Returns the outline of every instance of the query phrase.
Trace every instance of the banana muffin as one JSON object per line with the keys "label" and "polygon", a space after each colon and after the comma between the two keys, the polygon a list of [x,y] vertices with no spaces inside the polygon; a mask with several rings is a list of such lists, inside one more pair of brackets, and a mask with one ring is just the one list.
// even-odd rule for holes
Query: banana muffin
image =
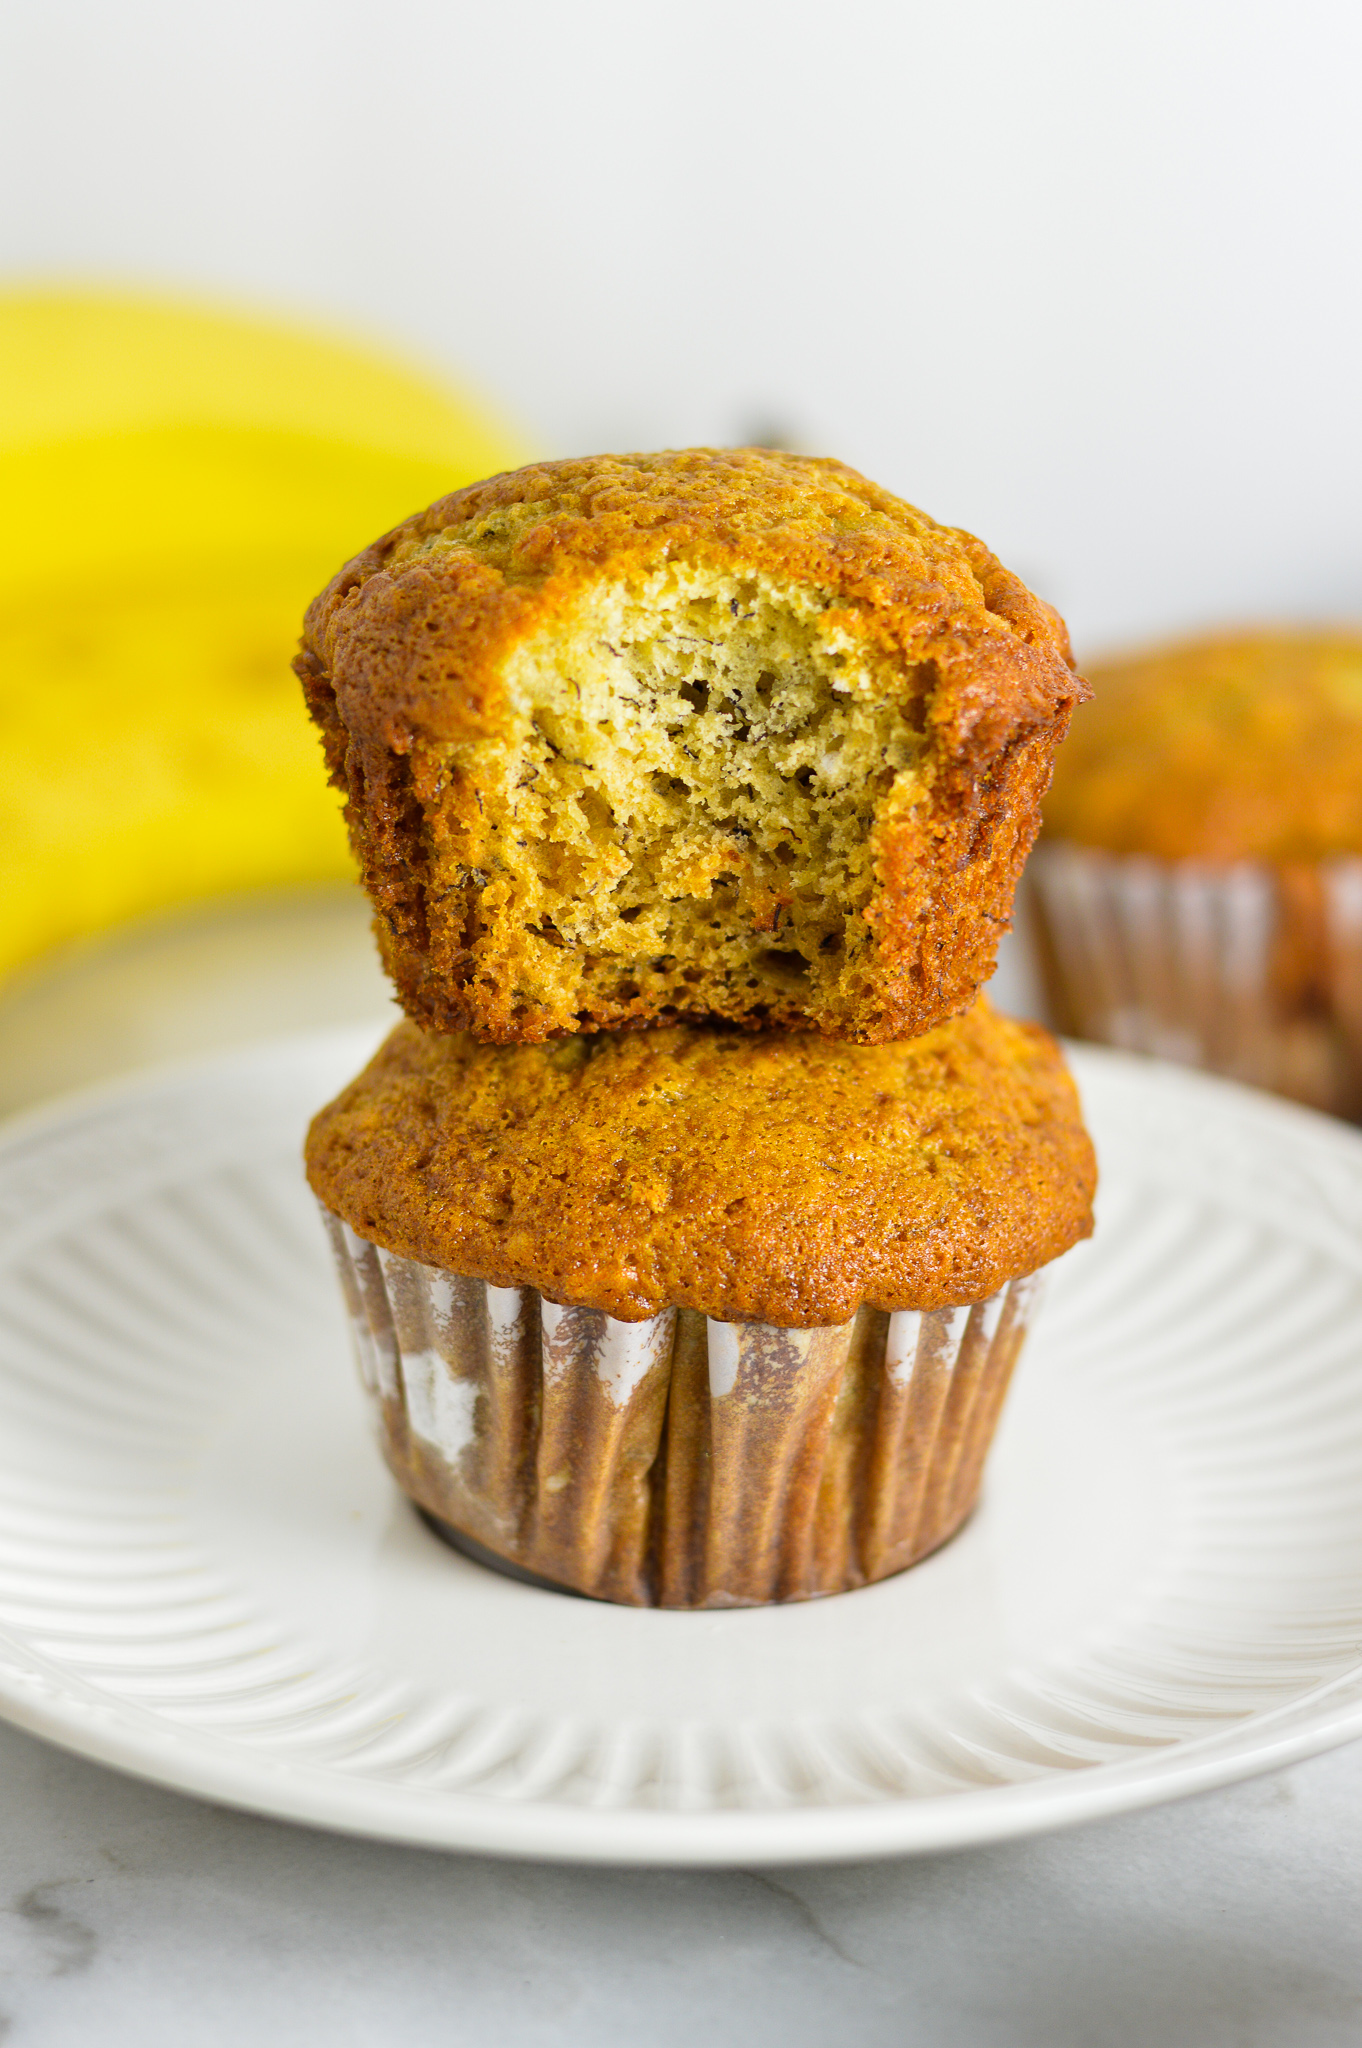
{"label": "banana muffin", "polygon": [[1045,835],[1114,853],[1152,855],[1164,861],[1309,863],[1362,854],[1362,631],[1257,631],[1202,638],[1096,665],[1091,670],[1096,700],[1080,715],[1059,761],[1045,808]]}
{"label": "banana muffin", "polygon": [[501,1042],[708,1018],[876,1043],[920,1034],[967,1007],[992,968],[1058,744],[1086,688],[1074,672],[1062,621],[971,535],[939,524],[837,462],[762,450],[696,450],[539,464],[454,493],[385,536],[343,569],[310,608],[298,666],[376,914],[378,940],[405,1010],[423,1027]]}
{"label": "banana muffin", "polygon": [[1256,630],[1195,640],[1094,667],[1095,701],[1079,717],[1057,769],[1032,870],[1048,977],[1057,1016],[1080,1034],[1201,1064],[1344,1114],[1362,1113],[1362,631]]}
{"label": "banana muffin", "polygon": [[999,1018],[984,1004],[911,1043],[840,1045],[811,1032],[776,1036],[688,1025],[503,1048],[401,1024],[366,1070],[312,1124],[307,1174],[328,1218],[384,1452],[401,1487],[448,1531],[547,1582],[624,1603],[688,1607],[756,1604],[841,1591],[899,1571],[942,1543],[967,1516],[1034,1297],[1033,1275],[1090,1231],[1095,1167],[1075,1092],[1054,1042],[1039,1028]]}

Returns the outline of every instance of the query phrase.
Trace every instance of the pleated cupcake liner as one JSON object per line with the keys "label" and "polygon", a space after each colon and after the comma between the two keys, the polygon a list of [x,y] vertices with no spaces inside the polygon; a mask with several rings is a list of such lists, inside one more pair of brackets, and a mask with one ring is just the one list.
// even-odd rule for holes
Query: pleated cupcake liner
{"label": "pleated cupcake liner", "polygon": [[842,1326],[806,1330],[722,1322],[685,1309],[629,1324],[593,1310],[556,1306],[531,1289],[500,1288],[385,1252],[323,1209],[345,1294],[362,1381],[371,1399],[382,1453],[402,1490],[447,1532],[536,1580],[608,1601],[673,1608],[730,1608],[813,1598],[864,1585],[903,1570],[942,1544],[971,1513],[1007,1386],[1038,1299],[1040,1274],[1024,1277],[975,1307],[891,1314],[865,1308]]}
{"label": "pleated cupcake liner", "polygon": [[1043,842],[1032,855],[1027,875],[1049,995],[1060,1026],[1074,1035],[1212,1070],[1347,1117],[1362,1116],[1362,859],[1277,866],[1247,862],[1219,864],[1111,854],[1062,842]]}

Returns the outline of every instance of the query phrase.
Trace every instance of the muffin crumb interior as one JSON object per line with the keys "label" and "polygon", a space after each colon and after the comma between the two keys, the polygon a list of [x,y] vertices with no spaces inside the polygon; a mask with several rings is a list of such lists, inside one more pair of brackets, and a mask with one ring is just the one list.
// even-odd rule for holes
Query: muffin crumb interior
{"label": "muffin crumb interior", "polygon": [[[895,812],[925,800],[923,718],[934,677],[924,662],[915,692],[899,672],[881,676],[817,591],[783,589],[772,580],[692,571],[596,585],[568,627],[529,639],[505,665],[512,719],[493,759],[485,741],[476,746],[484,832],[479,856],[484,914],[523,930],[520,998],[541,1004],[572,982],[588,1006],[650,994],[692,1011],[739,988],[778,997],[793,988],[832,989],[872,942],[864,911],[875,889],[873,819],[891,790]],[[471,746],[451,744],[446,759],[456,773]]]}

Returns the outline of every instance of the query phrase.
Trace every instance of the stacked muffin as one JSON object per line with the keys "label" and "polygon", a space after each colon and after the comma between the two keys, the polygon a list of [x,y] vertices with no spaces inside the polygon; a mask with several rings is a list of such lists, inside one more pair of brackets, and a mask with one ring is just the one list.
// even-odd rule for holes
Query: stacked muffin
{"label": "stacked muffin", "polygon": [[812,1597],[898,1572],[944,1540],[968,1513],[1041,1268],[1089,1230],[1094,1165],[1071,1082],[1045,1033],[995,1016],[981,1000],[1059,741],[1080,696],[1061,622],[970,536],[940,526],[839,464],[755,451],[698,451],[538,465],[445,498],[355,559],[311,607],[299,668],[373,903],[380,946],[409,1020],[312,1127],[308,1175],[329,1219],[384,1450],[402,1488],[455,1539],[548,1583],[632,1604],[715,1607]]}

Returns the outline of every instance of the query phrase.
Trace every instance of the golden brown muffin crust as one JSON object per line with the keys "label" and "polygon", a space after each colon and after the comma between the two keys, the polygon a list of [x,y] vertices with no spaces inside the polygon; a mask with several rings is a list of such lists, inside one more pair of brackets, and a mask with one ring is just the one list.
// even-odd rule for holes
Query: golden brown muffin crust
{"label": "golden brown muffin crust", "polygon": [[1045,810],[1046,835],[1118,853],[1145,853],[1169,860],[1308,862],[1362,852],[1362,631],[1281,631],[1212,636],[1097,665],[1091,671],[1096,700],[1080,714],[1060,759]]}
{"label": "golden brown muffin crust", "polygon": [[1055,1043],[1040,1027],[1000,1018],[982,1001],[966,1015],[913,1042],[854,1047],[813,1035],[756,1035],[683,1026],[504,1048],[400,1025],[365,1071],[314,1121],[307,1144],[308,1178],[321,1203],[381,1248],[500,1286],[534,1286],[551,1300],[638,1321],[674,1304],[727,1320],[805,1327],[840,1325],[860,1307],[931,1309],[985,1299],[1090,1233],[1095,1164],[1075,1090]]}
{"label": "golden brown muffin crust", "polygon": [[[298,664],[378,918],[380,945],[405,1007],[426,1026],[504,1040],[715,1015],[757,1025],[810,1025],[838,1036],[884,1039],[920,1032],[972,1001],[1010,916],[1011,896],[1070,708],[1084,696],[1060,619],[969,534],[940,525],[838,462],[757,450],[710,449],[534,465],[452,494],[374,544],[335,578],[310,609]],[[603,591],[738,616],[741,602],[779,612],[786,644],[858,678],[844,699],[834,678],[818,717],[851,705],[888,707],[858,770],[868,845],[841,925],[817,899],[827,848],[813,848],[807,793],[823,770],[814,747],[802,769],[789,752],[784,798],[729,787],[699,850],[673,860],[674,873],[656,852],[691,833],[703,806],[697,785],[664,815],[674,777],[656,770],[626,815],[601,798],[600,763],[565,762],[559,712],[531,720],[511,680],[529,650],[605,642]],[[722,887],[715,927],[736,917],[749,942],[719,963],[683,950],[677,911]],[[627,877],[600,888],[577,804],[637,878],[652,860],[663,877],[645,904],[627,902]],[[530,785],[562,782],[562,802],[526,828],[516,821]],[[580,929],[562,929],[574,861],[590,870],[576,905]],[[622,888],[621,916],[644,919],[636,935],[600,914],[611,889]],[[556,870],[545,880],[545,860],[525,850],[561,844]],[[646,848],[637,820],[654,807]]]}

